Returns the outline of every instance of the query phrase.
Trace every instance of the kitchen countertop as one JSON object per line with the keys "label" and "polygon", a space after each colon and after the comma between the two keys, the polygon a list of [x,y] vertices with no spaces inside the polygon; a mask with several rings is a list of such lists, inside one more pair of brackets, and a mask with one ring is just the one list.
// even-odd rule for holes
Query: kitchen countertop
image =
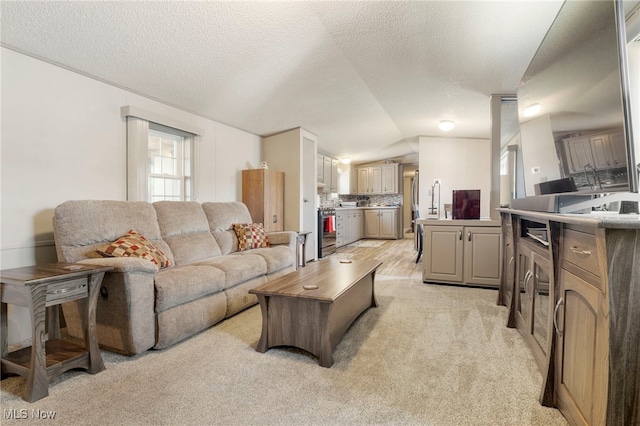
{"label": "kitchen countertop", "polygon": [[364,207],[350,206],[347,206],[343,207],[337,207],[334,209],[339,210],[357,210],[376,209],[395,209],[403,207],[401,206],[368,206]]}

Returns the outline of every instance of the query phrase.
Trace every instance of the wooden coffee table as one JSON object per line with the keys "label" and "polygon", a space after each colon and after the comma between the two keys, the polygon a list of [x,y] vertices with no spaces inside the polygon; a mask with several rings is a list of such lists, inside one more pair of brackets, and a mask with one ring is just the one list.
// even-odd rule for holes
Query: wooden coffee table
{"label": "wooden coffee table", "polygon": [[[278,346],[293,346],[305,350],[318,357],[319,366],[330,367],[333,363],[333,350],[349,327],[361,313],[371,306],[377,306],[374,290],[374,279],[376,270],[383,262],[372,260],[356,260],[344,263],[336,259],[325,259],[311,264],[287,275],[249,291],[257,296],[261,307],[263,322],[261,336],[256,349],[259,352],[265,352],[270,348]],[[317,286],[317,289],[304,289],[310,286]]]}

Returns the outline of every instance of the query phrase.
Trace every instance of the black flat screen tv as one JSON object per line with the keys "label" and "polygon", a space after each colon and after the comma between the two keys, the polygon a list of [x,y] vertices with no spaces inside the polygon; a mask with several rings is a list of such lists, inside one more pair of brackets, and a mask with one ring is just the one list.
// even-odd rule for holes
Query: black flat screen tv
{"label": "black flat screen tv", "polygon": [[565,1],[517,87],[518,112],[519,116],[526,195],[533,195],[534,186],[549,181],[568,178],[575,182],[578,192],[638,192],[638,177],[636,169],[632,135],[623,5],[620,0],[599,1]]}

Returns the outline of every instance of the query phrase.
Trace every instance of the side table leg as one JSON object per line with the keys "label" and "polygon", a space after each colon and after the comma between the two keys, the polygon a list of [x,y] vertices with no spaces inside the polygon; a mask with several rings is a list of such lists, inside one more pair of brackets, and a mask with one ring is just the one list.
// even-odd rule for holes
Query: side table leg
{"label": "side table leg", "polygon": [[[0,356],[3,358],[8,355],[8,319],[7,308],[8,308],[6,303],[1,303],[0,306]],[[4,367],[0,364],[0,378],[3,379],[5,378]]]}
{"label": "side table leg", "polygon": [[85,304],[85,322],[84,335],[86,347],[89,353],[89,360],[90,364],[87,370],[90,374],[96,374],[106,369],[100,351],[96,335],[97,334],[96,319],[97,301],[100,293],[100,289],[105,272],[91,275],[89,281],[89,297]]}
{"label": "side table leg", "polygon": [[33,402],[48,396],[48,389],[49,381],[47,371],[45,341],[46,301],[47,284],[43,285],[34,285],[30,287],[30,305],[29,307],[32,325],[32,342],[31,351],[30,370],[23,399],[29,402]]}

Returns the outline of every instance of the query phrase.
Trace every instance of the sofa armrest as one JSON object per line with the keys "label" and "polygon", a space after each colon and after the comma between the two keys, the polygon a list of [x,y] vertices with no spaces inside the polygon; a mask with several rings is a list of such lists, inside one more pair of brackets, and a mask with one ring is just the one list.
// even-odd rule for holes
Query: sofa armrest
{"label": "sofa armrest", "polygon": [[[128,355],[140,353],[154,346],[156,342],[155,293],[154,280],[158,267],[149,260],[129,257],[97,258],[83,259],[77,263],[110,266],[115,270],[106,273],[102,282],[102,288],[98,299],[96,313],[96,334],[100,346],[111,351]],[[68,332],[71,336],[83,338],[82,317],[83,307],[82,300],[63,304],[63,310]]]}
{"label": "sofa armrest", "polygon": [[131,257],[109,257],[105,258],[92,258],[81,260],[75,263],[84,264],[88,264],[102,266],[113,266],[115,272],[124,272],[122,273],[133,272],[148,273],[154,275],[159,269],[157,265],[146,259]]}
{"label": "sofa armrest", "polygon": [[267,236],[271,245],[288,245],[292,250],[296,250],[297,238],[298,234],[293,231],[278,231],[274,232],[268,232]]}

